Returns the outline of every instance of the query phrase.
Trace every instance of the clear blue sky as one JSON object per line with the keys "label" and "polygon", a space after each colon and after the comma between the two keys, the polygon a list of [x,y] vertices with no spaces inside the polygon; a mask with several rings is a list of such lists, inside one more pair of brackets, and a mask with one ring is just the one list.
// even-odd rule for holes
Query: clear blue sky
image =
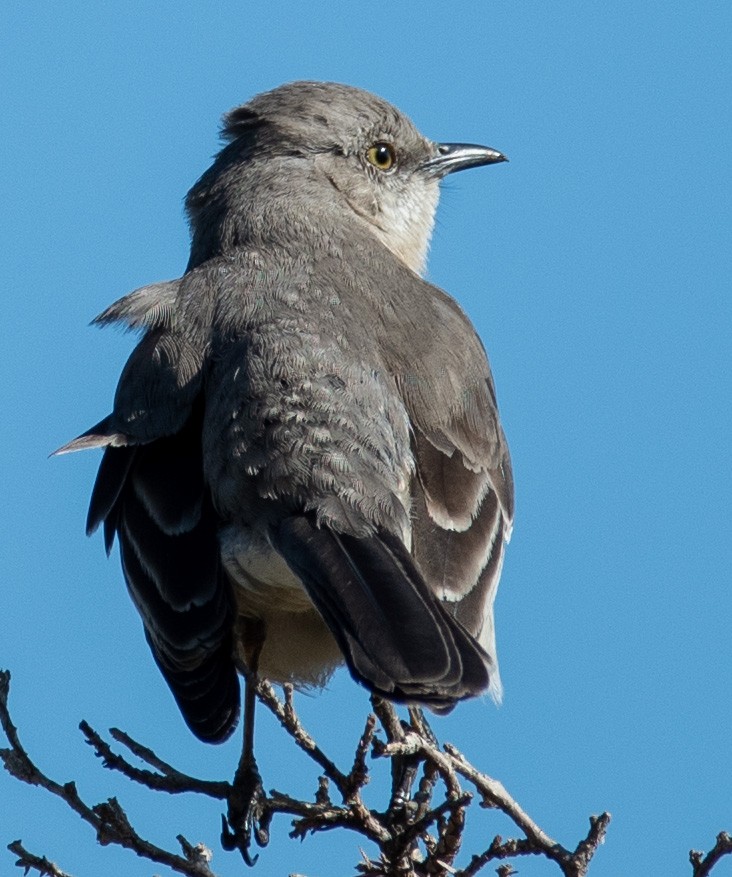
{"label": "clear blue sky", "polygon": [[[0,31],[2,134],[0,141],[0,263],[3,281],[2,402],[0,664],[13,672],[12,709],[28,748],[57,780],[76,779],[87,800],[117,793],[138,827],[169,846],[176,832],[214,844],[218,834],[218,807],[141,795],[100,768],[75,728],[82,717],[100,729],[117,724],[187,771],[222,779],[233,773],[239,742],[211,749],[190,737],[149,654],[114,555],[106,560],[101,537],[84,538],[84,514],[99,457],[92,453],[48,460],[48,453],[105,415],[133,337],[87,327],[90,318],[135,286],[180,275],[188,254],[181,199],[216,151],[219,116],[256,93],[296,78],[329,79],[366,87],[394,102],[434,139],[484,142],[510,155],[510,165],[462,173],[445,185],[428,269],[430,279],[455,295],[474,320],[491,356],[517,482],[517,517],[496,610],[506,703],[474,702],[435,722],[436,730],[504,783],[547,831],[569,846],[585,833],[587,815],[609,809],[615,818],[590,874],[689,875],[688,848],[711,846],[718,830],[732,830],[731,751],[732,392],[731,56],[732,7],[728,2],[494,3],[161,2],[92,3],[4,0]],[[59,803],[0,774],[0,843],[18,838],[74,874],[150,875],[156,868],[123,851],[96,849],[91,831]],[[287,841],[287,823],[280,818],[256,873],[343,877],[358,860],[354,836]],[[368,708],[367,695],[340,673],[323,696],[298,699],[310,728],[345,761]],[[257,745],[266,786],[312,792],[317,774],[282,735],[263,721]],[[470,845],[484,847],[507,824],[483,814]],[[242,874],[239,860],[218,850],[212,866],[222,875]],[[520,861],[521,877],[559,872],[541,861]],[[12,857],[0,847],[0,871],[12,873]],[[730,859],[714,875],[732,875]]]}

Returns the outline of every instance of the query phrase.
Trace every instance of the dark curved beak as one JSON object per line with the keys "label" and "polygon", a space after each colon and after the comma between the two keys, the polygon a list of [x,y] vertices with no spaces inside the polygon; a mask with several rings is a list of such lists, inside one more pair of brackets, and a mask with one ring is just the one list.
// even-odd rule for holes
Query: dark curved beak
{"label": "dark curved beak", "polygon": [[482,145],[454,143],[437,144],[438,154],[423,163],[420,167],[430,175],[440,178],[457,171],[490,164],[508,161],[506,156],[494,149]]}

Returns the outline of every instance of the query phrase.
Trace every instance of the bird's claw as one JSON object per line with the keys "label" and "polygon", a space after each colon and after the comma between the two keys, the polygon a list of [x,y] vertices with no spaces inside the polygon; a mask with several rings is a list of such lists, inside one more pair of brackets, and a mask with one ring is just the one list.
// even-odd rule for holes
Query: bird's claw
{"label": "bird's claw", "polygon": [[415,805],[411,798],[412,788],[416,778],[419,764],[419,760],[413,757],[393,758],[392,765],[393,778],[392,783],[392,794],[388,814],[391,821],[408,818],[410,811],[414,809]]}
{"label": "bird's claw", "polygon": [[252,838],[260,848],[266,846],[269,841],[269,826],[272,815],[267,805],[268,800],[258,771],[256,766],[250,766],[238,772],[228,798],[228,815],[222,815],[222,826],[221,843],[223,848],[228,851],[238,849],[247,865],[252,867],[258,859],[258,855],[251,856]]}

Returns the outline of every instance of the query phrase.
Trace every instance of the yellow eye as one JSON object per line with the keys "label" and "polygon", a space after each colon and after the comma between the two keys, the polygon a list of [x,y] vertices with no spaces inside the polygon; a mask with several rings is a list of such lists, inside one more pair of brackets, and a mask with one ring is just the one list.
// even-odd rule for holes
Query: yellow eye
{"label": "yellow eye", "polygon": [[396,161],[396,153],[392,144],[387,142],[377,142],[368,149],[366,155],[367,160],[376,168],[383,171],[387,171],[391,169]]}

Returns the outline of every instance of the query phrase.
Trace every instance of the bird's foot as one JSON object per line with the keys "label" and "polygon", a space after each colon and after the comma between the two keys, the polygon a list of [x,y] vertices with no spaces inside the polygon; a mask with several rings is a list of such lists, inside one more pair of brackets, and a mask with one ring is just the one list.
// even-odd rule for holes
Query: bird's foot
{"label": "bird's foot", "polygon": [[[416,780],[422,758],[418,755],[403,755],[392,757],[392,794],[388,813],[391,823],[400,821],[406,824],[411,822],[416,816],[420,806],[419,802],[412,797],[412,789]],[[402,722],[402,729],[405,734],[410,732],[418,734],[429,745],[439,748],[439,744],[421,709],[417,707],[409,707],[410,723]]]}
{"label": "bird's foot", "polygon": [[422,709],[418,707],[410,707],[409,712],[411,727],[428,743],[439,750],[440,747],[439,741],[427,721]]}
{"label": "bird's foot", "polygon": [[252,762],[243,765],[238,769],[228,797],[228,814],[222,817],[222,829],[221,842],[224,849],[228,851],[238,849],[247,865],[253,867],[259,856],[250,854],[253,839],[260,848],[266,846],[269,841],[269,827],[272,815],[268,806],[268,801],[256,763]]}
{"label": "bird's foot", "polygon": [[388,813],[389,822],[404,821],[409,822],[411,816],[417,805],[412,799],[412,788],[416,778],[419,766],[419,759],[412,757],[402,757],[393,757],[392,764],[392,793]]}

